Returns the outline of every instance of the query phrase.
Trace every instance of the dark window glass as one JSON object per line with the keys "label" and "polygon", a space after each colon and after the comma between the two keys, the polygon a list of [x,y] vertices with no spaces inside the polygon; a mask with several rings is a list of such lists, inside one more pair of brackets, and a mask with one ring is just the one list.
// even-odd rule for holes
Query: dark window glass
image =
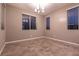
{"label": "dark window glass", "polygon": [[78,29],[78,25],[68,25],[68,29]]}
{"label": "dark window glass", "polygon": [[31,17],[31,29],[36,29],[36,17],[32,16]]}
{"label": "dark window glass", "polygon": [[68,21],[68,29],[78,29],[78,7],[71,9],[67,11]]}
{"label": "dark window glass", "polygon": [[22,16],[22,29],[24,30],[28,30],[29,28],[29,16],[24,14]]}
{"label": "dark window glass", "polygon": [[4,23],[5,15],[4,17],[5,11],[5,4],[0,5],[2,6],[1,11],[1,18],[2,16],[1,21],[1,30],[4,30],[5,28]]}
{"label": "dark window glass", "polygon": [[47,17],[46,20],[46,29],[50,29],[50,17]]}

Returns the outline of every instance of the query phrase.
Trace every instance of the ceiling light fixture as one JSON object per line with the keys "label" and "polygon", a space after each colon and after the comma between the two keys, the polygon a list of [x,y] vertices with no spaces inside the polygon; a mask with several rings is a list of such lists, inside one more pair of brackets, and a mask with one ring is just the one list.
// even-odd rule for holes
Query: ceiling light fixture
{"label": "ceiling light fixture", "polygon": [[40,4],[37,4],[36,9],[35,7],[35,12],[39,13],[42,12],[42,13],[45,12],[45,8],[43,6],[42,8]]}
{"label": "ceiling light fixture", "polygon": [[47,4],[48,3],[42,3],[41,1],[37,1],[34,3],[33,4],[35,7],[34,11],[38,13],[39,14],[40,13],[44,13],[45,12],[45,8]]}

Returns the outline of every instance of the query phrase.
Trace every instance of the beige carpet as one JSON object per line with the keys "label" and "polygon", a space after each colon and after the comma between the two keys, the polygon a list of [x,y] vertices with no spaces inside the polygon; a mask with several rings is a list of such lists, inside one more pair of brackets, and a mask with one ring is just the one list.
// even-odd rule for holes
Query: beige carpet
{"label": "beige carpet", "polygon": [[43,39],[38,39],[32,40],[21,42],[8,44],[6,45],[2,53],[2,56],[73,56],[71,55],[75,56],[78,56],[79,54],[79,48],[77,47],[72,46],[64,44],[64,43],[57,42],[50,39],[45,39],[41,38]]}

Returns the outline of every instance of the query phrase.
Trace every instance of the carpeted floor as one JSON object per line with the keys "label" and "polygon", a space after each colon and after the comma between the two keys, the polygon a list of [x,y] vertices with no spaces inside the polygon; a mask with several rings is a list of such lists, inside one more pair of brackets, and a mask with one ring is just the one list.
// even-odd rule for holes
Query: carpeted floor
{"label": "carpeted floor", "polygon": [[71,55],[75,56],[79,56],[79,47],[75,47],[70,45],[66,45],[66,44],[54,41],[50,39],[44,39],[43,38],[39,39],[32,40],[21,42],[8,44],[6,45],[2,53],[2,56],[73,56]]}

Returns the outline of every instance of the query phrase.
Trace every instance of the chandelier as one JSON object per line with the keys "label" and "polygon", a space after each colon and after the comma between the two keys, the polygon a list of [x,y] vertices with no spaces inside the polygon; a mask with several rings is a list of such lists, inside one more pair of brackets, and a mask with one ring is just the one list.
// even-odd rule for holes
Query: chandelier
{"label": "chandelier", "polygon": [[39,4],[37,4],[35,10],[35,12],[40,13],[44,13],[45,12],[45,8]]}
{"label": "chandelier", "polygon": [[45,12],[45,8],[47,4],[48,3],[34,3],[35,7],[34,11],[39,14],[40,13],[44,13]]}

